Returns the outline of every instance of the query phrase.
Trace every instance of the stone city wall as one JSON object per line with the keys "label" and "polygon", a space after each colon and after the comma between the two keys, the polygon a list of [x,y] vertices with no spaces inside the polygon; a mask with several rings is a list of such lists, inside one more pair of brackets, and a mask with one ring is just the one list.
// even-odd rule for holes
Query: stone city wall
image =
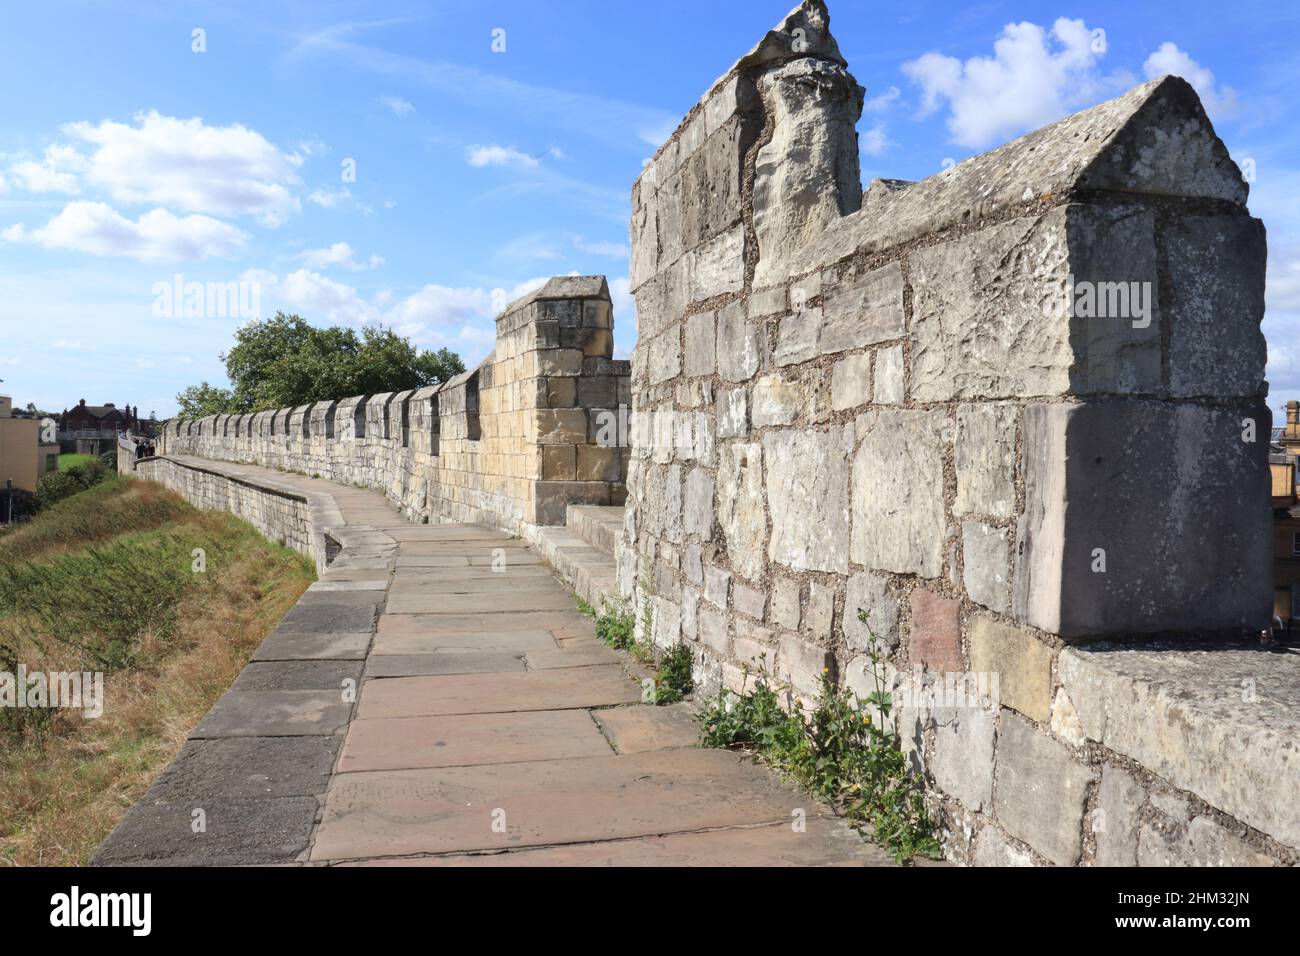
{"label": "stone city wall", "polygon": [[138,477],[161,483],[198,508],[228,512],[248,522],[266,537],[312,558],[319,570],[324,570],[329,559],[321,522],[314,522],[312,505],[307,495],[286,486],[277,486],[270,482],[245,480],[226,472],[220,467],[206,468],[191,462],[177,462],[165,457],[151,457],[132,462],[127,466]]}
{"label": "stone city wall", "polygon": [[[823,672],[865,694],[869,632],[890,650],[905,746],[934,793],[950,857],[977,863],[1293,862],[1300,838],[1296,657],[1227,646],[1268,626],[1271,603],[1268,435],[1263,335],[1264,228],[1246,209],[1247,187],[1187,82],[1167,76],[917,183],[877,180],[862,192],[855,130],[864,95],[839,53],[824,4],[809,0],[718,80],[652,160],[632,189],[631,272],[639,335],[632,363],[633,435],[624,536],[618,550],[620,591],[659,645],[689,641],[703,687],[738,689],[762,666],[805,700],[816,697]],[[1161,638],[1168,653],[1127,647],[1142,638]]]}
{"label": "stone city wall", "polygon": [[353,397],[255,413],[169,421],[163,431],[161,452],[260,465],[382,490],[412,521],[474,522],[522,533],[535,526],[563,524],[567,504],[621,504],[626,450],[617,444],[618,408],[630,404],[628,362],[612,359],[614,317],[604,277],[560,277],[512,304],[496,319],[496,349],[478,367],[443,384],[415,390]]}

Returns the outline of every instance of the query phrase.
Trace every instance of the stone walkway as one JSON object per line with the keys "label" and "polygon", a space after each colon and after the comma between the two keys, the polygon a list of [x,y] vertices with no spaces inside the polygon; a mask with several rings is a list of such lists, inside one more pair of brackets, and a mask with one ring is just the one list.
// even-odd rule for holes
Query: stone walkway
{"label": "stone walkway", "polygon": [[205,462],[202,466],[331,496],[348,527],[348,545],[259,648],[247,668],[196,729],[178,757],[100,849],[96,864],[671,865],[887,865],[889,857],[861,839],[817,801],[769,771],[729,752],[697,748],[696,724],[686,708],[643,705],[626,657],[604,646],[552,570],[520,540],[496,531],[465,525],[415,525],[403,520],[379,493],[245,465]]}

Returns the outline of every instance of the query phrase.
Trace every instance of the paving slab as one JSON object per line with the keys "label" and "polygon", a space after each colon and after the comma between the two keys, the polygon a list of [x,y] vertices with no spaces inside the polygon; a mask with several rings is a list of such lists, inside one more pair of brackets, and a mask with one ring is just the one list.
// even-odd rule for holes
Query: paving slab
{"label": "paving slab", "polygon": [[357,716],[369,719],[430,715],[492,713],[582,708],[639,701],[641,692],[639,685],[631,681],[619,664],[579,668],[564,668],[516,673],[471,674],[383,679],[366,682],[363,686]]}
{"label": "paving slab", "polygon": [[599,641],[589,638],[585,641],[576,639],[565,643],[561,648],[552,647],[528,652],[524,658],[528,670],[542,670],[565,667],[577,667],[604,664],[621,664],[624,658],[618,653]]}
{"label": "paving slab", "polygon": [[502,714],[467,715],[370,720],[361,718],[350,723],[338,768],[340,773],[385,770],[465,766],[606,755],[612,752],[608,742],[585,710]]}
{"label": "paving slab", "polygon": [[842,820],[815,818],[809,819],[801,833],[786,822],[757,827],[740,827],[619,840],[473,854],[454,854],[408,858],[380,858],[338,864],[342,866],[495,867],[611,867],[615,866],[660,867],[893,866],[892,860],[880,849],[866,841]]}
{"label": "paving slab", "polygon": [[241,737],[189,740],[150,790],[150,796],[173,802],[188,800],[198,802],[212,796],[241,799],[324,795],[343,737],[335,736]]}
{"label": "paving slab", "polygon": [[345,679],[358,682],[352,686],[359,686],[364,664],[359,660],[325,660],[256,661],[248,663],[231,687],[246,691],[287,690],[342,690]]}
{"label": "paving slab", "polygon": [[600,709],[592,713],[617,751],[624,754],[638,753],[698,746],[700,739],[700,727],[686,705],[678,704],[665,706],[641,705]]}
{"label": "paving slab", "polygon": [[390,593],[385,608],[386,614],[420,613],[425,614],[458,614],[477,611],[498,614],[527,614],[537,611],[566,609],[573,606],[572,596],[561,590],[557,584],[553,589],[539,590],[524,590],[514,589],[489,595],[473,594],[409,592]]}
{"label": "paving slab", "polygon": [[[539,612],[531,615],[519,613],[501,614],[491,613],[452,615],[425,614],[399,615],[386,614],[381,617],[377,631],[384,633],[418,633],[427,635],[450,634],[470,634],[483,632],[503,634],[522,631],[551,633],[558,628],[582,627],[582,618],[575,613],[567,616],[553,612]],[[593,634],[588,624],[584,633],[589,637]]]}
{"label": "paving slab", "polygon": [[502,630],[474,630],[469,627],[459,630],[438,630],[427,627],[418,616],[386,616],[381,616],[374,642],[373,654],[420,654],[486,652],[520,653],[543,648],[552,649],[557,646],[549,631],[540,629]]}
{"label": "paving slab", "polygon": [[[475,577],[465,576],[448,578],[423,576],[413,577],[400,574],[395,577],[389,591],[389,597],[417,595],[439,596],[453,594],[477,594],[481,595],[514,594],[524,591],[529,593],[553,587],[556,593],[567,596],[556,579],[549,576],[533,576],[525,578],[489,572]],[[487,598],[480,605],[495,603],[495,598]]]}
{"label": "paving slab", "polygon": [[345,580],[332,579],[315,581],[308,588],[306,593],[333,592],[384,592],[388,586],[388,575],[381,576],[377,576],[371,579]]}
{"label": "paving slab", "polygon": [[[170,801],[146,797],[130,810],[125,818],[99,848],[92,862],[96,865],[254,865],[292,861],[306,851],[320,806],[318,797],[300,796],[247,800],[211,797],[197,807],[192,799]],[[194,833],[194,810],[203,810],[204,832]]]}
{"label": "paving slab", "polygon": [[375,581],[386,582],[391,575],[391,571],[387,568],[361,569],[337,568],[332,565],[320,575],[319,582],[344,581]]}
{"label": "paving slab", "polygon": [[508,561],[533,555],[525,544],[517,540],[501,540],[455,541],[405,541],[401,543],[401,554],[405,556],[419,556],[423,555],[481,557],[485,556],[490,559],[499,555]]}
{"label": "paving slab", "polygon": [[522,654],[501,651],[458,653],[454,652],[423,654],[384,654],[374,653],[366,660],[365,673],[366,678],[379,678],[516,671],[524,671],[525,665]]}
{"label": "paving slab", "polygon": [[[387,586],[377,589],[373,588],[337,590],[327,589],[313,590],[309,587],[300,597],[294,608],[307,610],[323,604],[332,608],[345,607],[362,610],[366,613],[343,622],[344,626],[356,630],[366,630],[366,625],[362,623],[367,613],[372,617],[378,613],[379,604],[384,601]],[[306,625],[300,629],[310,631],[317,631],[316,626]]]}
{"label": "paving slab", "polygon": [[344,701],[342,690],[289,690],[249,691],[232,688],[216,702],[193,732],[191,738],[207,738],[241,736],[333,735],[346,727],[351,714],[352,702]]}
{"label": "paving slab", "polygon": [[273,632],[259,646],[251,658],[255,661],[338,659],[363,660],[373,636],[369,633],[348,634],[344,633],[285,633]]}
{"label": "paving slab", "polygon": [[782,781],[775,773],[726,751],[699,749],[455,768],[365,772],[335,775],[310,857],[317,861],[598,841],[721,827],[783,822],[789,824],[798,809],[810,819],[824,814],[816,801]]}
{"label": "paving slab", "polygon": [[301,600],[288,611],[277,626],[276,632],[287,633],[359,633],[373,630],[378,605],[372,600],[360,606],[332,600],[306,601]]}

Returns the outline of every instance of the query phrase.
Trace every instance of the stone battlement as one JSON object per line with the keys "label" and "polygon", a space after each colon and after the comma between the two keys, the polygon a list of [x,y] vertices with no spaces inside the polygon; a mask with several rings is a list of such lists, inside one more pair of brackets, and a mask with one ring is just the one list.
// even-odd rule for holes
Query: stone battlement
{"label": "stone battlement", "polygon": [[[1241,779],[1263,787],[1277,755],[1268,740],[1297,726],[1294,708],[1226,712],[1195,690],[1216,659],[1178,654],[1199,635],[1218,642],[1256,639],[1271,617],[1270,520],[1263,340],[1264,228],[1246,209],[1247,186],[1186,81],[1166,76],[917,183],[877,180],[862,191],[855,128],[864,96],[839,53],[823,2],[808,0],[714,83],[633,186],[631,283],[640,330],[631,373],[635,423],[619,587],[657,644],[691,643],[703,684],[738,689],[762,665],[805,700],[816,696],[824,669],[862,692],[869,632],[883,641],[898,675],[904,744],[935,795],[952,857],[977,862],[1136,862],[1293,859],[1300,834],[1279,808],[1284,788],[1245,792],[1225,779],[1236,753]],[[1254,665],[1274,695],[1293,685],[1296,656],[1240,651],[1232,670]],[[1095,652],[1102,640],[1128,644],[1145,636],[1166,639],[1153,659]],[[1234,729],[1206,747],[1178,733],[1214,714]],[[950,682],[996,690],[994,700],[955,706],[940,690]],[[1156,806],[1182,806],[1190,816],[1172,820]]]}
{"label": "stone battlement", "polygon": [[558,277],[507,307],[497,319],[496,348],[480,365],[439,386],[326,401],[298,407],[168,422],[161,437],[161,453],[256,464],[382,490],[411,520],[475,522],[521,533],[531,527],[563,523],[566,505],[622,503],[625,450],[599,439],[601,431],[629,402],[629,363],[612,359],[614,317],[604,277]]}

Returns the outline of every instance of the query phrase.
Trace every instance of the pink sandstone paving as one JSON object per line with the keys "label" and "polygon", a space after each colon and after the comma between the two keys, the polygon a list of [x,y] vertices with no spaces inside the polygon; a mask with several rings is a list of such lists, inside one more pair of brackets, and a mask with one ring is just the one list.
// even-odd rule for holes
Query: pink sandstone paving
{"label": "pink sandstone paving", "polygon": [[[379,582],[387,587],[374,636],[293,634],[279,640],[285,657],[295,659],[330,653],[340,639],[350,642],[345,655],[482,655],[514,670],[364,679],[308,852],[311,862],[428,866],[675,865],[882,865],[889,860],[804,792],[738,754],[697,748],[694,724],[683,707],[646,707],[627,660],[594,639],[592,621],[576,611],[574,598],[536,554],[505,534],[469,525],[411,526],[373,493],[250,466],[244,471],[331,495],[348,524],[369,527],[355,568],[343,557],[321,580]],[[257,656],[277,656],[273,637]],[[507,559],[504,575],[491,570],[502,554]]]}

